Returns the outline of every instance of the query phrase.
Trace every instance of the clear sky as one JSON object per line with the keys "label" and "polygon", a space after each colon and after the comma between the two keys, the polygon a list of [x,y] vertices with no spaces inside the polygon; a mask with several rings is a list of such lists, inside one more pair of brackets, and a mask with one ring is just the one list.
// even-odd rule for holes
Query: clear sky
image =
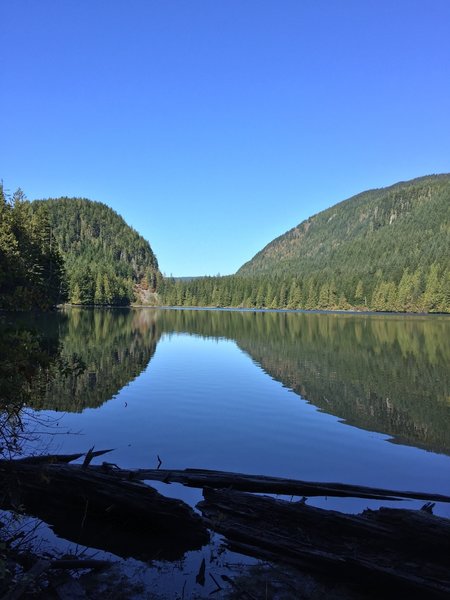
{"label": "clear sky", "polygon": [[273,239],[311,215],[358,192],[427,174],[450,171],[450,0],[161,0],[1,0],[0,99],[0,177],[9,191],[20,186],[30,199],[65,195],[85,197],[107,203],[151,243],[163,272],[175,275],[230,274]]}

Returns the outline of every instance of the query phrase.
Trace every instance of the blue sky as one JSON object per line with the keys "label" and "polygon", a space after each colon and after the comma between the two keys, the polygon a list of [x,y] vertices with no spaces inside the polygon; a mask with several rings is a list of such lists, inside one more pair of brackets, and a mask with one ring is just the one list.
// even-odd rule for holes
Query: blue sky
{"label": "blue sky", "polygon": [[2,43],[0,53],[0,175],[9,191],[21,186],[30,199],[65,195],[86,197],[106,203],[151,242],[163,272],[179,276],[234,272],[271,240],[313,214],[360,191],[427,174],[450,171],[450,1],[441,0],[158,0],[1,0]]}

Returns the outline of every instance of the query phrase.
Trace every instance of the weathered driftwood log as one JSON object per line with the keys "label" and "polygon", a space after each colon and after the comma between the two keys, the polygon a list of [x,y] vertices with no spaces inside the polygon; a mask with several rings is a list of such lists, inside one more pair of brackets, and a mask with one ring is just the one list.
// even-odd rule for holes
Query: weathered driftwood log
{"label": "weathered driftwood log", "polygon": [[423,511],[411,511],[399,509],[381,509],[377,511],[367,511],[361,515],[354,516],[311,507],[301,502],[290,502],[228,490],[204,489],[204,500],[198,506],[211,528],[225,536],[231,549],[271,561],[283,561],[308,570],[315,570],[331,575],[358,581],[363,585],[380,587],[384,590],[403,590],[409,593],[419,593],[418,597],[439,598],[450,597],[450,521]]}
{"label": "weathered driftwood log", "polygon": [[209,538],[207,530],[199,516],[187,505],[180,500],[164,497],[151,487],[140,482],[128,481],[89,467],[63,464],[56,461],[42,464],[24,461],[0,461],[0,499],[2,507],[17,509],[20,505],[27,512],[50,523],[59,535],[83,544],[108,550],[122,556],[133,556],[143,558],[180,558],[187,550],[200,548]]}
{"label": "weathered driftwood log", "polygon": [[[106,462],[101,465],[90,465],[88,470],[109,474],[117,478],[132,481],[152,480],[167,483],[180,483],[186,486],[198,488],[209,487],[220,489],[224,488],[250,492],[305,496],[352,497],[390,501],[405,499],[416,499],[435,502],[445,502],[450,503],[450,497],[442,494],[387,489],[341,483],[313,482],[261,475],[252,475],[203,469],[168,470],[162,469],[121,469]],[[75,454],[71,455],[51,455],[21,459],[13,463],[21,462],[28,464],[48,464],[67,463],[80,458],[85,454]],[[110,450],[90,452],[92,456],[100,456]]]}
{"label": "weathered driftwood log", "polygon": [[[250,492],[305,496],[352,497],[390,501],[404,498],[430,501],[450,502],[450,496],[429,493],[383,489],[347,484],[312,482],[260,475],[250,475],[210,470],[191,469],[179,470],[147,469],[127,470],[118,469],[113,471],[117,476],[135,480],[155,480],[167,483],[180,483],[186,486],[200,488],[208,487],[215,488],[224,488]],[[100,470],[106,467],[94,467]]]}

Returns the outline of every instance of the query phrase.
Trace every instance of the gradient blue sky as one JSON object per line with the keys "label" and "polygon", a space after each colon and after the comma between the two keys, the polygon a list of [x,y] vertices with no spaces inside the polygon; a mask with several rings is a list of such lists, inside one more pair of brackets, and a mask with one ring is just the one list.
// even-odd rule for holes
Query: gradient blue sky
{"label": "gradient blue sky", "polygon": [[109,204],[150,242],[164,273],[176,275],[231,274],[271,240],[313,214],[360,191],[427,174],[450,171],[450,0],[51,0],[1,0],[0,9],[2,35],[0,55],[0,175],[9,191],[21,186],[30,199],[65,195],[86,197]]}

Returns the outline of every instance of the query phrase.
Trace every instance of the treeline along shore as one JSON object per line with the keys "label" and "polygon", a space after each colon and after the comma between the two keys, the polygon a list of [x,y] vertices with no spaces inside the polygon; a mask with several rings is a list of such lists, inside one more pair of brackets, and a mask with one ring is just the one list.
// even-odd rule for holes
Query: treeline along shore
{"label": "treeline along shore", "polygon": [[0,309],[44,309],[66,302],[76,305],[114,306],[145,305],[320,310],[343,310],[436,313],[450,313],[450,174],[429,176],[362,193],[311,217],[267,245],[233,275],[210,277],[172,278],[163,276],[150,244],[107,205],[81,198],[60,198],[29,202],[20,189],[9,197],[0,185]]}

